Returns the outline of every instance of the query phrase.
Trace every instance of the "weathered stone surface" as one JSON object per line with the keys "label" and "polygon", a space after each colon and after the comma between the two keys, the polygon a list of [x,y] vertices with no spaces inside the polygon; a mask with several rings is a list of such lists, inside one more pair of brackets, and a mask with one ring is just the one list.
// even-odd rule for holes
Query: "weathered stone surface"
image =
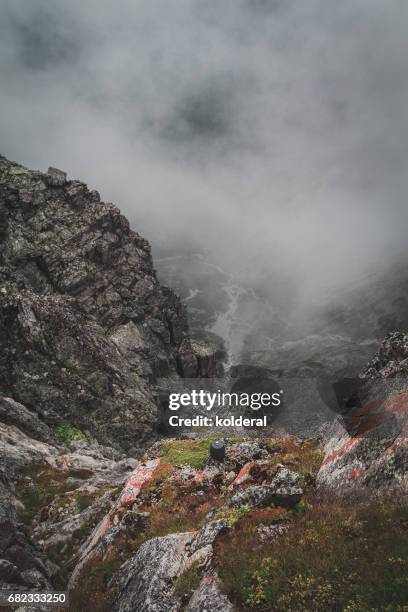
{"label": "weathered stone surface", "polygon": [[0,422],[7,425],[16,427],[29,436],[37,440],[50,443],[54,442],[52,433],[47,425],[41,421],[35,413],[28,410],[26,407],[10,398],[4,397],[0,395]]}
{"label": "weathered stone surface", "polygon": [[219,519],[208,523],[201,528],[197,535],[194,539],[190,547],[190,552],[193,553],[200,549],[213,544],[213,543],[219,535],[227,531],[228,531],[228,521],[225,519]]}
{"label": "weathered stone surface", "polygon": [[155,538],[144,543],[133,558],[124,564],[114,578],[114,584],[119,588],[119,594],[111,612],[132,612],[136,609],[140,612],[175,612],[180,609],[180,601],[174,592],[173,585],[176,579],[182,572],[188,556],[188,545],[193,539],[193,534],[185,533],[181,534],[174,534],[159,538]]}
{"label": "weathered stone surface", "polygon": [[0,422],[0,453],[1,457],[0,474],[4,474],[9,478],[14,478],[17,472],[24,467],[34,464],[42,464],[54,466],[56,463],[56,455],[59,453],[55,447],[43,442],[41,442],[30,437],[13,425],[5,425]]}
{"label": "weathered stone surface", "polygon": [[395,491],[404,492],[408,491],[408,388],[407,379],[408,347],[408,335],[397,332],[388,335],[373,359],[361,374],[360,398],[347,413],[337,419],[325,436],[327,441],[324,451],[325,456],[317,477],[317,482],[320,487],[327,488],[341,495],[352,493]]}
{"label": "weathered stone surface", "polygon": [[138,464],[127,479],[126,484],[114,505],[106,516],[100,521],[78,552],[78,559],[70,579],[70,588],[74,588],[81,576],[81,572],[85,565],[91,560],[97,558],[102,558],[109,550],[112,546],[120,530],[119,523],[127,509],[131,508],[136,501],[142,486],[152,479],[161,459],[153,459],[145,463]]}
{"label": "weathered stone surface", "polygon": [[299,475],[292,471],[282,467],[278,471],[269,485],[258,485],[249,487],[241,491],[236,492],[225,506],[234,508],[247,507],[267,506],[271,504],[290,507],[295,505],[299,502],[303,495],[303,491],[300,485]]}
{"label": "weathered stone surface", "polygon": [[110,443],[122,449],[136,448],[152,438],[157,416],[157,409],[147,382],[133,371],[132,367],[118,351],[116,345],[107,338],[104,328],[94,320],[86,315],[73,298],[54,295],[38,295],[29,290],[19,290],[9,286],[6,294],[0,294],[0,342],[5,363],[1,379],[5,381],[6,392],[12,391],[14,397],[37,413],[50,425],[64,423],[72,424],[89,433],[104,443]]}
{"label": "weathered stone surface", "polygon": [[[111,492],[127,480],[130,472],[138,462],[131,458],[122,458],[122,454],[112,448],[100,446],[94,442],[82,441],[71,442],[70,453],[67,448],[41,441],[53,437],[49,428],[40,421],[37,416],[21,404],[0,396],[1,419],[10,424],[0,423],[0,540],[5,544],[0,551],[0,559],[5,559],[0,564],[0,585],[9,585],[12,579],[25,588],[48,584],[50,563],[42,556],[56,547],[66,546],[72,550],[79,546],[78,530],[89,529],[95,518],[108,514],[111,507]],[[42,507],[34,516],[29,530],[32,540],[17,519],[17,510],[31,511],[31,507],[19,499],[21,488],[44,491],[44,485],[36,481],[43,475],[52,483],[57,479],[62,484],[66,478],[66,489],[51,502]],[[81,498],[88,500],[86,507],[78,506],[77,500]],[[41,547],[41,554],[35,546],[34,541]]]}
{"label": "weathered stone surface", "polygon": [[257,528],[257,532],[261,541],[267,542],[268,541],[272,541],[278,538],[284,534],[290,529],[290,525],[287,523],[276,523],[278,524],[266,525],[261,524]]}
{"label": "weathered stone surface", "polygon": [[408,334],[400,332],[394,332],[387,335],[374,357],[363,371],[360,377],[364,380],[387,379],[402,375],[408,376]]}
{"label": "weathered stone surface", "polygon": [[4,589],[22,589],[35,588],[50,589],[49,575],[44,560],[35,546],[17,520],[14,499],[7,487],[0,480],[0,587]]}
{"label": "weathered stone surface", "polygon": [[239,472],[230,485],[230,489],[237,489],[251,479],[251,469],[257,464],[254,462],[249,462],[244,465]]}
{"label": "weathered stone surface", "polygon": [[66,173],[58,169],[53,167],[49,167],[45,179],[48,184],[52,186],[59,187],[64,186],[67,180],[67,176]]}
{"label": "weathered stone surface", "polygon": [[[111,585],[118,589],[118,594],[111,612],[129,612],[135,610],[142,612],[156,612],[179,611],[182,607],[182,602],[176,594],[174,588],[177,578],[191,567],[193,563],[197,563],[206,571],[208,580],[208,575],[215,577],[211,570],[212,546],[217,537],[229,528],[226,520],[221,519],[207,524],[197,533],[179,533],[149,540],[142,545],[134,557],[123,565],[113,579]],[[201,607],[207,596],[209,606],[216,602],[223,603],[228,602],[227,598],[218,591],[218,586],[210,589],[203,589],[204,584],[199,586],[199,591],[191,605],[196,607],[190,609],[205,610]],[[214,609],[208,606],[208,610]],[[213,608],[217,610],[222,608]]]}
{"label": "weathered stone surface", "polygon": [[231,462],[242,467],[246,464],[256,459],[263,457],[263,452],[261,447],[259,441],[255,440],[251,440],[232,445],[231,447],[227,448],[227,459]]}
{"label": "weathered stone surface", "polygon": [[209,573],[203,577],[198,588],[196,590],[185,608],[185,612],[233,612],[234,608],[226,595],[221,591],[219,577],[214,573]]}

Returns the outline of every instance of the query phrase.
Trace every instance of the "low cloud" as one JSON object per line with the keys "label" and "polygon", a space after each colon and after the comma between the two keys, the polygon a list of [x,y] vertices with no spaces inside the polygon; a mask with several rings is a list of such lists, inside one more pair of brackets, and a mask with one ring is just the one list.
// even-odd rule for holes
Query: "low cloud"
{"label": "low cloud", "polygon": [[1,154],[36,168],[56,165],[99,189],[103,198],[118,203],[133,225],[155,244],[184,245],[210,250],[214,259],[244,277],[273,283],[274,277],[285,276],[295,284],[302,296],[309,297],[328,285],[341,287],[374,266],[390,261],[405,244],[407,223],[408,75],[406,71],[408,7],[403,0],[347,0],[340,2],[321,0],[226,0],[221,3],[203,3],[196,0],[84,0],[80,3],[61,0],[7,0],[3,4],[0,30],[1,108],[0,120]]}

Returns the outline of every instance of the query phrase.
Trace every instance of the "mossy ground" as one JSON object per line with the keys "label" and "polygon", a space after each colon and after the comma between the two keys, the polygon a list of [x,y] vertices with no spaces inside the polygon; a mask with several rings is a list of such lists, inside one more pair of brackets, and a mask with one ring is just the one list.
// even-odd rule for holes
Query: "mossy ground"
{"label": "mossy ground", "polygon": [[93,474],[90,470],[81,469],[60,470],[42,465],[31,465],[21,471],[18,487],[18,494],[25,507],[19,511],[19,520],[29,527],[37,513],[51,504],[54,500],[58,499],[58,504],[61,508],[75,501],[77,511],[81,512],[91,505],[107,491],[114,488],[103,486],[93,493],[75,492],[81,482],[69,481],[67,479],[85,480]]}
{"label": "mossy ground", "polygon": [[[220,437],[215,435],[213,436],[208,436],[192,440],[174,440],[163,444],[163,454],[165,460],[174,465],[187,465],[197,469],[202,467],[205,461],[208,457],[209,448],[209,444]],[[240,439],[236,436],[229,436],[228,440],[232,442]]]}
{"label": "mossy ground", "polygon": [[[66,512],[80,513],[88,508],[109,490],[113,498],[119,492],[119,488],[103,485],[93,492],[85,492],[78,489],[81,483],[93,475],[92,471],[85,469],[60,470],[42,465],[32,465],[22,470],[18,486],[18,494],[25,507],[18,511],[18,518],[30,531],[35,517],[41,521],[47,519],[49,509],[53,507]],[[70,563],[75,553],[81,544],[106,513],[108,507],[101,507],[100,509],[91,513],[86,519],[78,522],[78,527],[72,534],[71,538],[64,539],[46,548],[46,556],[61,569],[54,578],[55,584],[61,589],[65,587],[72,568]],[[78,482],[67,480],[74,479]]]}
{"label": "mossy ground", "polygon": [[77,428],[71,426],[65,425],[59,425],[54,428],[54,432],[57,439],[61,444],[68,444],[72,441],[87,441],[86,435],[82,431]]}
{"label": "mossy ground", "polygon": [[85,572],[81,575],[81,580],[78,586],[70,595],[70,612],[81,612],[84,610],[91,610],[94,612],[106,612],[111,609],[113,595],[113,591],[107,591],[107,585],[111,577],[119,568],[122,562],[115,553],[111,553],[104,560],[96,560],[88,564]]}

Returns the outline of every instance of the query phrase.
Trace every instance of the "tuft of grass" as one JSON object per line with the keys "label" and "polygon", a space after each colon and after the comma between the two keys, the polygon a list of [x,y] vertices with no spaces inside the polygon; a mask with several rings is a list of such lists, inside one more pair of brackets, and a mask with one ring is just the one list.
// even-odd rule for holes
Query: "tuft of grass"
{"label": "tuft of grass", "polygon": [[296,512],[296,507],[291,511],[285,508],[277,507],[271,507],[267,508],[258,508],[250,510],[247,517],[252,525],[260,525],[260,524],[268,526],[274,524],[278,522],[290,520],[292,517],[294,512]]}
{"label": "tuft of grass", "polygon": [[209,448],[212,441],[218,439],[218,436],[210,436],[192,440],[175,440],[165,443],[162,448],[164,457],[168,462],[174,465],[188,465],[197,469],[203,467],[205,461],[209,455]]}
{"label": "tuft of grass", "polygon": [[175,592],[178,596],[182,598],[191,595],[197,588],[200,582],[201,578],[199,567],[199,562],[197,561],[191,565],[191,567],[181,574],[177,580],[175,584]]}
{"label": "tuft of grass", "polygon": [[82,610],[91,609],[95,612],[107,612],[111,609],[113,594],[107,588],[108,583],[113,574],[117,571],[122,563],[122,561],[113,550],[104,560],[96,559],[86,565],[86,572],[82,573],[81,580],[78,587],[71,592],[70,599],[70,610]]}
{"label": "tuft of grass", "polygon": [[274,453],[278,451],[279,450],[279,446],[276,440],[277,439],[271,439],[266,442],[266,448],[270,453]]}
{"label": "tuft of grass", "polygon": [[72,441],[77,440],[87,440],[86,435],[82,431],[77,428],[71,426],[65,425],[59,425],[54,428],[54,432],[59,442],[63,444],[68,444]]}
{"label": "tuft of grass", "polygon": [[76,496],[76,503],[79,511],[81,512],[91,506],[95,499],[95,496],[90,494],[82,493],[77,495]]}
{"label": "tuft of grass", "polygon": [[[22,471],[20,475],[23,478],[19,481],[18,490],[19,496],[24,505],[24,509],[19,512],[19,520],[27,526],[30,526],[34,517],[41,508],[50,504],[56,495],[62,495],[75,489],[76,484],[67,484],[67,472],[48,467],[41,465],[32,465]],[[30,477],[29,482],[23,477]]]}

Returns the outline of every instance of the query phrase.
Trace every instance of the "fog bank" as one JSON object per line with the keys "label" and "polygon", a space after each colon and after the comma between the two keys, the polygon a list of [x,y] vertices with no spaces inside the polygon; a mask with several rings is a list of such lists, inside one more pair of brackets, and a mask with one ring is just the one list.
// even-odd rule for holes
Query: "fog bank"
{"label": "fog bank", "polygon": [[284,275],[308,298],[328,285],[340,287],[393,257],[406,241],[407,216],[408,82],[408,5],[402,0],[344,0],[225,0],[221,3],[192,0],[82,0],[29,0],[6,0],[1,3],[0,38],[0,114],[1,154],[40,170],[54,164],[100,190],[102,197],[119,205],[135,227],[154,243],[210,250],[215,260],[238,274],[273,284],[275,275]]}

